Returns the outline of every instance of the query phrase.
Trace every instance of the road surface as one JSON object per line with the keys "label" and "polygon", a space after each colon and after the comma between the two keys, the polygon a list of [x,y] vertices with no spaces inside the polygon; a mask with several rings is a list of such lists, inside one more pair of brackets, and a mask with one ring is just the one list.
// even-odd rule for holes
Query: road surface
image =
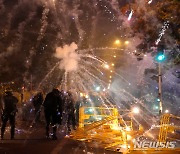
{"label": "road surface", "polygon": [[[58,136],[58,140],[45,139],[44,133],[45,135],[44,124],[40,124],[33,127],[29,127],[32,125],[23,122],[17,126],[15,140],[10,140],[9,129],[8,127],[5,135],[5,139],[0,141],[0,154],[114,154],[118,152],[116,152],[104,150],[104,149],[99,147],[97,143],[91,143],[75,141],[69,138],[65,138],[65,132],[61,132],[62,128],[60,129],[59,127]],[[163,151],[157,152],[148,152],[142,151],[144,152],[137,151],[131,152],[133,154],[150,153],[157,154],[161,153],[162,154],[176,154],[180,153],[180,151],[171,151],[167,152]],[[19,128],[24,128],[22,129]]]}

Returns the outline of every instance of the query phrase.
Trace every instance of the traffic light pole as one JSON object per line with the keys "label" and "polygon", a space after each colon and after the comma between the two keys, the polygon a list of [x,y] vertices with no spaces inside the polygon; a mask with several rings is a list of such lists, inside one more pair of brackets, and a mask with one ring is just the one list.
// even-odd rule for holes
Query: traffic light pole
{"label": "traffic light pole", "polygon": [[158,81],[159,84],[159,88],[158,86],[159,92],[159,100],[160,98],[159,107],[159,115],[161,115],[162,111],[162,75],[161,68],[161,64],[159,61],[158,65],[159,69],[158,67],[159,71],[159,75],[158,73],[159,79],[159,83]]}

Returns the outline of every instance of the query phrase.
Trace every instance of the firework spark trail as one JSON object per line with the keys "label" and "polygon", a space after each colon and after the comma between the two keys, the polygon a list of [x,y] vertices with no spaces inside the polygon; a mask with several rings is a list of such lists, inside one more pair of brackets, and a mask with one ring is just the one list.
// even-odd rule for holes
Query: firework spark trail
{"label": "firework spark trail", "polygon": [[[88,78],[89,83],[90,81],[89,86],[90,88],[89,89],[90,91],[94,91],[94,87],[97,86],[97,80],[94,80],[94,77],[91,76],[93,75],[87,72],[87,73],[82,75],[86,78]],[[102,81],[104,80],[101,80],[98,78],[95,79],[99,79],[98,84],[99,85],[103,88],[107,87],[106,86],[106,85],[104,82],[105,85],[103,85]],[[87,83],[86,82],[86,84],[87,84]]]}
{"label": "firework spark trail", "polygon": [[115,74],[116,75],[126,82],[127,83],[129,84],[127,85],[131,85],[131,83],[129,82],[118,73],[116,71]]}
{"label": "firework spark trail", "polygon": [[5,35],[7,36],[9,34],[12,21],[13,18],[15,13],[16,13],[17,10],[19,5],[17,5],[19,4],[15,5],[11,11],[11,12],[8,13],[7,18],[6,31]]}
{"label": "firework spark trail", "polygon": [[[114,98],[110,96],[110,97],[112,101],[112,103],[113,101],[118,108],[119,106],[120,105],[115,102],[118,102],[114,99],[116,98]],[[107,100],[107,97],[104,98]]]}
{"label": "firework spark trail", "polygon": [[96,70],[102,75],[103,75],[103,73],[99,68],[94,65],[92,64],[94,63],[84,60],[82,60],[87,66],[92,67]]}
{"label": "firework spark trail", "polygon": [[64,21],[64,22],[59,21],[58,24],[59,22],[61,29],[62,27],[62,36],[64,37],[68,35],[67,33],[69,32],[69,26],[71,22],[69,19],[73,17],[73,18],[75,22],[76,27],[78,31],[79,37],[78,45],[80,46],[83,40],[85,32],[82,28],[79,20],[79,16],[82,14],[82,10],[77,9],[79,8],[78,0],[77,2],[74,2],[73,0],[73,5],[72,3],[73,9],[69,9],[67,5],[66,6],[66,1],[64,0],[61,1],[61,6],[59,7],[61,15]]}
{"label": "firework spark trail", "polygon": [[[29,68],[31,67],[32,61],[33,56],[36,54],[36,49],[39,45],[40,42],[43,38],[45,34],[47,26],[48,26],[47,18],[49,11],[49,7],[48,9],[47,3],[45,3],[44,8],[42,15],[41,22],[41,26],[39,34],[37,38],[37,41],[35,49],[34,47],[31,48],[29,56],[26,61],[25,67],[26,65],[26,71],[23,76],[25,77],[23,79],[24,81],[26,83],[28,82],[29,72]],[[33,11],[29,16],[28,20],[29,19],[30,21],[35,14]]]}
{"label": "firework spark trail", "polygon": [[[92,78],[91,79],[89,74],[85,74],[81,72],[81,70],[76,71],[78,72],[71,72],[71,75],[68,76],[71,77],[73,76],[73,81],[75,77],[78,77],[77,83],[79,84],[80,81],[81,83],[80,82],[81,87],[79,89],[83,90],[81,89],[84,89],[87,93],[87,91],[91,91],[92,87],[93,83],[94,85],[94,81]],[[89,79],[89,82],[83,83],[82,82],[82,78],[80,78],[78,74],[80,73],[82,77],[83,75],[83,78],[88,79]],[[72,85],[77,82],[73,82],[73,83],[69,85],[68,89],[74,86]],[[69,79],[70,81],[72,80],[70,79]],[[79,88],[77,87],[76,87],[77,89]]]}
{"label": "firework spark trail", "polygon": [[55,85],[58,85],[57,88],[60,89],[62,88],[60,86],[63,81],[63,79],[62,72],[60,70],[58,74],[57,77],[58,75]]}
{"label": "firework spark trail", "polygon": [[[60,12],[62,16],[63,24],[62,22],[61,27],[65,29],[62,29],[62,34],[63,37],[67,37],[69,34],[69,30],[71,29],[69,29],[71,22],[71,18],[73,13],[72,12],[72,7],[71,9],[67,6],[66,2],[67,4],[66,0],[62,0],[61,4],[62,6],[60,10]],[[78,12],[74,12],[74,15],[78,17],[79,16]],[[74,4],[73,7],[74,9]]]}
{"label": "firework spark trail", "polygon": [[[77,88],[76,89],[77,92],[77,89],[83,90],[87,92],[88,90],[88,92],[92,90],[91,89],[93,90],[91,86],[89,85],[93,85],[95,83],[94,81],[96,80],[100,81],[102,87],[102,83],[103,81],[101,80],[89,71],[92,70],[89,68],[87,68],[91,70],[88,70],[87,70],[86,66],[82,67],[84,66],[79,66],[79,69],[78,70],[81,75],[85,77],[82,77],[88,79],[88,77],[90,82],[88,82],[88,84],[83,82],[81,79],[83,78],[80,77],[78,77],[80,80],[80,86],[78,89],[79,84],[78,83],[78,87],[76,83],[76,86],[74,82],[73,84],[75,85],[73,87]],[[130,94],[126,91],[124,89],[124,93],[125,93],[132,98],[137,101],[141,103],[139,104],[142,104],[139,100]],[[104,98],[100,97],[102,98],[100,99],[103,99],[103,104],[106,102],[104,101],[108,99],[106,97]],[[77,72],[75,73],[76,72],[72,73],[75,75],[72,75],[77,77],[78,72],[77,74]],[[84,73],[83,74],[82,69],[84,69],[86,73]],[[97,61],[98,58],[93,59],[95,58],[92,59]],[[107,101],[107,102],[111,104],[111,102]],[[67,78],[65,79],[66,81],[67,84]],[[91,102],[92,104],[93,106],[93,102]],[[79,83],[79,79],[78,82]]]}
{"label": "firework spark trail", "polygon": [[108,2],[112,5],[110,6],[115,10],[119,10],[119,4],[118,0],[112,0]]}
{"label": "firework spark trail", "polygon": [[[28,16],[26,20],[22,22],[18,25],[18,29],[16,35],[17,39],[15,39],[19,41],[17,41],[12,45],[7,48],[7,51],[9,52],[2,53],[0,56],[1,57],[5,56],[9,56],[20,49],[22,44],[23,36],[24,29],[28,22],[33,18],[35,14],[34,9]],[[16,5],[16,6],[12,11],[12,13],[15,12],[18,7],[18,5]],[[9,26],[10,26],[12,18],[13,17],[9,18],[8,23],[9,21]],[[11,48],[14,48],[12,51]]]}
{"label": "firework spark trail", "polygon": [[28,83],[29,69],[32,63],[32,59],[33,55],[35,55],[36,51],[33,46],[30,50],[29,55],[25,62],[26,71],[25,72],[23,75],[23,81],[26,83]]}
{"label": "firework spark trail", "polygon": [[[83,69],[85,70],[88,75],[92,77],[92,78],[90,78],[92,84],[94,84],[93,80],[96,79],[97,80],[98,78],[98,82],[99,80],[101,84],[102,80],[101,80],[96,76],[93,74],[88,70],[87,71],[87,67],[89,70],[88,66],[85,67],[79,66],[80,70]],[[105,62],[102,60],[98,60],[100,59],[96,57],[89,54],[87,54],[84,56],[85,58],[89,57],[93,60],[97,61],[95,62],[100,62],[101,64]],[[100,50],[106,49],[108,48],[102,48],[100,49],[99,47]],[[94,70],[98,71],[96,67],[95,69],[94,67],[93,71]],[[87,52],[88,50],[84,50],[83,52]],[[92,62],[87,62],[87,64],[90,64]],[[129,83],[127,80],[126,82],[129,84]],[[80,52],[81,51],[82,52],[82,50],[78,51]],[[92,49],[89,50],[90,52]],[[100,72],[102,73],[102,71],[99,71]],[[87,78],[87,77],[88,76],[84,77]],[[92,79],[93,77],[95,79]],[[81,74],[81,71],[80,72]]]}
{"label": "firework spark trail", "polygon": [[93,43],[93,41],[95,38],[96,34],[96,30],[99,17],[100,11],[98,9],[97,5],[97,1],[95,0],[92,1],[93,5],[92,3],[94,9],[96,13],[92,18],[92,20],[91,24],[92,22],[91,33],[89,37],[90,42],[89,46],[90,48]]}
{"label": "firework spark trail", "polygon": [[147,134],[150,130],[151,132],[152,128],[149,128],[149,129],[145,131],[142,135],[142,136],[146,136],[144,135]]}
{"label": "firework spark trail", "polygon": [[[93,51],[100,50],[111,50],[124,51],[124,49],[115,48],[109,47],[99,47],[95,48],[91,48],[87,49],[78,50],[78,52],[82,53],[82,54],[90,52],[93,53]],[[102,61],[104,61],[103,59]],[[91,56],[92,56],[92,55],[91,54]],[[95,55],[95,57],[96,57],[96,56]],[[99,58],[99,57],[98,56],[98,58]]]}
{"label": "firework spark trail", "polygon": [[97,61],[98,62],[100,62],[102,64],[107,63],[105,61],[92,55],[88,54],[84,55],[79,55],[82,57],[86,58],[90,58]]}
{"label": "firework spark trail", "polygon": [[[143,77],[145,69],[146,68],[152,68],[153,65],[154,67],[154,61],[151,56],[147,55],[149,56],[145,56],[147,57],[144,59],[137,72],[138,76],[137,78],[139,78],[139,82],[143,82],[142,81],[144,82],[144,75]],[[149,62],[148,60],[149,57]]]}
{"label": "firework spark trail", "polygon": [[132,76],[133,78],[137,77],[136,74],[132,73],[133,72],[128,72],[124,70],[119,70],[117,71],[121,73],[122,74],[126,74],[123,76]]}
{"label": "firework spark trail", "polygon": [[[110,110],[108,106],[107,104],[106,106],[105,98],[104,100],[100,94],[99,98],[100,98],[102,103],[106,109],[108,109],[109,112]],[[111,108],[112,106],[112,102],[111,104],[108,100],[108,102],[110,106]]]}
{"label": "firework spark trail", "polygon": [[[91,79],[90,75],[82,73],[80,73],[80,70],[78,75],[79,76],[77,76],[80,82],[81,82],[81,86],[83,86],[79,88],[82,89],[82,87],[87,94],[90,90],[91,92],[92,86],[93,84],[94,86],[94,80]],[[83,80],[82,82],[82,78],[85,79],[89,80],[87,81],[89,82],[87,82]]]}
{"label": "firework spark trail", "polygon": [[83,40],[85,32],[82,28],[79,20],[79,15],[83,14],[82,13],[81,9],[80,11],[79,9],[78,11],[79,5],[78,3],[74,3],[73,7],[74,5],[74,8],[71,13],[71,14],[74,18],[77,30],[78,30],[79,36],[78,46],[81,46],[81,44]]}
{"label": "firework spark trail", "polygon": [[63,86],[64,80],[65,76],[64,78],[65,74],[63,74],[61,80],[60,80],[58,85],[57,88],[63,90]]}
{"label": "firework spark trail", "polygon": [[[143,115],[141,115],[143,119],[147,119],[144,121],[153,120],[152,118],[152,112],[146,108],[145,108],[151,115],[150,115],[146,112],[143,113]],[[155,122],[156,122],[160,119],[155,119],[154,123]],[[149,125],[153,124],[151,123],[149,124],[147,125]],[[143,107],[145,107],[144,105]]]}
{"label": "firework spark trail", "polygon": [[36,13],[33,11],[28,15],[28,16],[26,20],[19,24],[18,29],[17,37],[19,38],[19,42],[21,42],[23,38],[23,35],[24,29],[28,22],[32,20]]}
{"label": "firework spark trail", "polygon": [[[75,90],[76,88],[75,92],[76,90],[76,96],[79,97],[79,93],[81,92],[85,92],[87,94],[91,91],[92,87],[93,83],[94,85],[94,80],[91,80],[90,76],[81,72],[82,71],[78,71],[75,73],[73,73],[73,80],[75,77],[75,82],[72,83],[75,84]],[[88,82],[86,82],[85,79],[88,79]],[[83,78],[84,80],[82,80]],[[71,89],[70,90],[71,92]]]}
{"label": "firework spark trail", "polygon": [[38,43],[44,36],[46,31],[46,29],[48,25],[48,20],[47,22],[48,17],[47,17],[49,13],[49,8],[47,6],[47,2],[44,7],[44,9],[42,15],[41,23],[41,27],[38,38],[37,39]]}
{"label": "firework spark trail", "polygon": [[162,38],[165,33],[166,29],[167,30],[169,26],[169,21],[168,21],[164,22],[164,23],[161,30],[160,29],[159,37],[156,41],[155,44],[158,45]]}
{"label": "firework spark trail", "polygon": [[[82,55],[83,54],[78,54],[78,49],[76,52],[77,46],[78,45],[72,43],[71,45],[65,45],[65,46],[61,48],[62,47],[57,48],[56,51],[55,57],[61,60],[59,63],[60,63],[60,69],[64,69],[66,73],[67,71],[69,75],[67,76],[71,77],[72,73],[75,74],[82,73],[82,69],[83,70],[87,73],[85,78],[89,78],[92,82],[94,79],[102,84],[103,82],[104,81],[98,78],[98,77],[94,75],[95,74],[90,72],[95,70],[101,73],[102,74],[103,72],[99,69],[103,66],[99,65],[100,68],[97,67],[92,65],[92,67],[89,67],[90,63],[91,64],[93,63],[89,61],[81,58],[81,61],[80,58],[82,56],[84,58],[89,58],[94,61],[99,63],[102,64],[104,63],[104,61],[96,57],[89,54]],[[67,68],[67,62],[68,64],[70,60],[71,62],[71,59],[77,63],[77,65],[74,69],[74,65]],[[82,66],[80,66],[83,65],[85,65],[86,63],[86,67]],[[53,70],[49,73],[49,74],[53,72]],[[72,54],[74,55],[76,56],[72,56]],[[82,63],[82,64],[80,65],[80,63]],[[67,79],[68,78],[64,79],[67,80]],[[43,79],[42,83],[44,81]],[[95,84],[93,82],[91,83]],[[91,79],[90,77],[91,75]],[[65,65],[62,65],[63,64]],[[93,77],[93,80],[92,79]],[[68,82],[69,84],[69,81]]]}
{"label": "firework spark trail", "polygon": [[[13,16],[17,10],[18,6],[18,5],[19,4],[15,5],[11,11],[11,13],[10,11],[7,15],[6,26],[4,28],[6,29],[4,33],[6,33],[3,35],[7,36],[8,36],[8,35],[10,32],[11,23],[13,18]],[[7,52],[0,53],[0,58],[8,57],[9,56],[16,52],[14,44],[12,44],[8,46],[7,51]],[[3,7],[3,4],[2,4],[0,8]]]}
{"label": "firework spark trail", "polygon": [[[93,86],[95,84],[94,79],[97,80],[98,80],[98,83],[100,80],[101,85],[103,81],[98,78],[98,77],[91,73],[91,69],[87,66],[84,66],[84,67],[80,65],[78,71],[79,69],[79,73],[83,76],[85,77],[82,77],[88,79],[89,77],[89,82],[88,82],[89,84],[85,83],[82,81],[81,80],[81,85],[80,87],[82,88],[78,88],[76,84],[75,87],[77,87],[77,88],[82,90],[83,89],[86,91],[91,91],[91,89],[93,90],[91,86],[90,86],[90,82]],[[86,56],[84,56],[85,58],[90,57],[91,59],[101,63],[105,62],[101,60],[100,59],[100,62],[98,58],[90,55],[91,54],[86,54]],[[130,97],[137,101],[140,102],[139,100],[131,95],[130,94],[124,90],[124,94],[125,92],[126,94],[128,93],[128,97],[129,96],[132,96]],[[77,71],[76,73],[72,73],[75,74],[72,76],[77,76]],[[83,74],[82,69],[84,69],[86,73],[84,73]],[[83,50],[86,52],[87,52],[87,50]],[[90,52],[92,50],[91,48]],[[71,73],[70,77],[72,75]],[[87,64],[88,66],[88,61]],[[97,71],[96,68],[95,70]],[[87,88],[84,87],[86,86]],[[107,49],[106,47],[105,49]],[[127,83],[129,83],[128,81]],[[101,49],[102,51],[102,48]]]}
{"label": "firework spark trail", "polygon": [[[31,21],[35,15],[34,9],[29,15],[26,20],[19,24],[18,28],[18,32],[17,37],[20,39],[18,39],[19,41],[15,43],[18,43],[19,45],[16,44],[20,49],[23,38],[23,34],[25,27],[29,21]],[[33,55],[32,53],[33,49],[33,47],[30,51],[30,53],[29,57],[25,62],[25,66],[27,71],[25,72],[23,76],[24,76],[24,81],[27,82],[28,82],[27,75],[28,75],[28,71],[31,65],[31,59]]]}
{"label": "firework spark trail", "polygon": [[[123,76],[132,76],[133,78],[137,78],[137,75],[133,73],[131,73],[131,74],[121,70],[119,70],[117,71],[121,73],[119,74],[126,74],[124,75],[120,75]],[[156,86],[155,85],[151,85],[153,84],[147,81],[145,81],[143,80],[144,83],[149,84],[147,85],[154,87],[152,88],[156,88]],[[132,89],[136,90],[138,88],[136,87],[131,86],[131,90]]]}
{"label": "firework spark trail", "polygon": [[75,17],[75,23],[79,34],[79,38],[78,45],[81,45],[84,37],[85,32],[84,31],[81,27],[79,20],[79,18],[77,17]]}
{"label": "firework spark trail", "polygon": [[[141,124],[134,116],[130,117],[136,122],[136,124],[140,125]],[[147,123],[147,122],[146,121],[146,123]]]}
{"label": "firework spark trail", "polygon": [[108,3],[111,4],[112,9],[114,10],[116,15],[113,15],[116,19],[118,22],[122,24],[122,27],[120,25],[120,30],[123,26],[124,29],[125,27],[126,32],[128,29],[128,33],[132,33],[132,31],[129,23],[126,16],[124,15],[123,15],[118,6],[119,6],[119,1],[115,0],[111,1]]}
{"label": "firework spark trail", "polygon": [[[127,94],[128,97],[129,100],[129,96],[131,98],[136,102],[143,107],[150,113],[151,113],[151,111],[147,109],[144,103],[142,102],[141,101],[141,100],[135,97],[131,94],[125,90],[124,89],[120,89],[116,90],[112,89],[112,91],[119,94],[121,91],[121,94],[126,94],[126,95],[123,96],[126,96]],[[122,95],[121,98],[123,99]]]}
{"label": "firework spark trail", "polygon": [[[111,106],[109,107],[113,107],[112,101],[111,103],[107,98],[108,97],[104,97],[100,96],[101,100],[104,100]],[[108,108],[108,107],[107,106],[107,108]]]}
{"label": "firework spark trail", "polygon": [[46,75],[43,80],[42,80],[38,86],[38,90],[44,82],[45,81],[46,81],[49,76],[50,74],[51,76],[51,74],[56,68],[57,67],[59,66],[60,62],[57,62],[54,66],[48,73],[47,75],[46,73]]}
{"label": "firework spark trail", "polygon": [[82,66],[81,65],[81,69],[85,70],[86,72],[87,73],[95,79],[99,81],[100,85],[103,86],[102,84],[103,82],[106,86],[107,83],[100,79],[89,71],[88,69]]}
{"label": "firework spark trail", "polygon": [[151,4],[153,0],[149,0],[148,3],[149,4]]}
{"label": "firework spark trail", "polygon": [[[58,39],[62,39],[62,38],[67,36],[68,28],[67,22],[66,19],[67,18],[66,15],[67,15],[66,10],[67,10],[66,8],[65,1],[61,1],[60,3],[57,3],[57,8],[58,8],[57,10],[55,6],[55,16],[54,14],[56,21],[54,22],[56,22],[58,26],[61,30],[61,32],[58,32],[58,36],[57,37]],[[58,5],[59,4],[61,5]]]}
{"label": "firework spark trail", "polygon": [[[18,28],[18,32],[17,37],[19,38],[18,41],[19,42],[17,42],[16,41],[16,46],[17,46],[20,48],[21,46],[22,41],[24,38],[23,39],[23,34],[25,27],[29,21],[31,21],[36,14],[34,9],[33,11],[32,9],[32,11],[28,16],[26,20],[19,24]],[[35,49],[32,47],[29,53],[29,57],[26,59],[25,63],[26,71],[23,76],[23,79],[26,84],[28,82],[29,70],[29,69],[32,63],[32,58],[35,53]],[[20,44],[18,45],[17,44],[17,43]]]}
{"label": "firework spark trail", "polygon": [[11,44],[11,45],[7,47],[7,52],[4,52],[0,53],[0,59],[3,60],[5,56],[6,57],[7,57],[11,55],[15,52],[15,48],[14,44]]}
{"label": "firework spark trail", "polygon": [[130,21],[134,12],[132,9],[128,17],[128,21]]}
{"label": "firework spark trail", "polygon": [[[88,73],[84,73],[88,71],[84,67],[83,68],[81,68],[82,70],[86,71],[83,73],[80,72],[81,75],[82,77],[81,79],[83,78],[83,79],[88,79],[88,82],[85,82],[85,84],[88,84],[88,85],[90,88],[89,89],[91,91],[92,90],[92,86],[94,86],[96,80],[94,80],[94,77],[92,77],[92,75]],[[101,81],[100,81],[101,82]],[[89,82],[89,83],[88,83]]]}
{"label": "firework spark trail", "polygon": [[82,79],[82,78],[81,79],[79,74],[78,79],[79,79],[81,83],[81,87],[79,88],[80,90],[80,92],[85,92],[87,94],[93,90],[92,87],[93,84],[94,86],[94,80],[92,79],[91,78],[89,75],[81,74],[81,77],[85,78],[88,78],[88,82],[86,82],[83,80]]}
{"label": "firework spark trail", "polygon": [[[123,96],[126,96],[127,99],[127,96],[128,96],[128,98],[131,98],[132,100],[136,102],[139,102],[139,100],[125,90],[123,89],[109,89],[112,90],[112,92],[119,94],[121,93]],[[125,94],[127,94],[125,95]],[[126,96],[126,95],[128,95]],[[121,97],[123,99],[123,98]]]}
{"label": "firework spark trail", "polygon": [[[77,84],[77,89],[80,91],[85,91],[86,93],[89,91],[87,90],[91,88],[89,88],[90,86],[89,87],[90,82],[88,85],[88,81],[86,87],[85,85],[82,81],[82,79],[79,73],[77,71],[76,75],[73,76],[75,76],[77,80],[75,81],[78,81],[74,83]],[[79,86],[80,85],[82,86]]]}
{"label": "firework spark trail", "polygon": [[[85,86],[86,86],[86,90],[84,91],[87,93],[95,91],[94,90],[94,86],[98,85],[97,84],[97,80],[94,80],[94,76],[93,78],[92,75],[87,72],[88,73],[81,73],[82,78],[81,77],[80,79],[81,81],[83,77],[84,79],[88,79],[88,82],[84,81],[83,82],[82,84]],[[101,81],[98,81],[98,84],[102,87],[104,87],[104,85],[102,85]]]}
{"label": "firework spark trail", "polygon": [[66,71],[65,70],[64,77],[64,87],[65,85],[64,90],[67,91],[67,84],[68,78],[67,80],[68,76],[68,72]]}

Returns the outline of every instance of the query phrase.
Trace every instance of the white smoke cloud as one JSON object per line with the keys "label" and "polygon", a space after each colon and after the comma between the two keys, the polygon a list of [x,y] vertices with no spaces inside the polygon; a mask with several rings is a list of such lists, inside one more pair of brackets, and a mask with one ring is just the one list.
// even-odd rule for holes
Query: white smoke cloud
{"label": "white smoke cloud", "polygon": [[76,71],[78,68],[78,62],[80,58],[80,57],[76,51],[77,47],[78,49],[77,44],[75,44],[74,42],[69,45],[65,45],[62,47],[58,47],[56,50],[55,57],[61,60],[60,65],[61,66],[58,68],[63,69],[67,72]]}

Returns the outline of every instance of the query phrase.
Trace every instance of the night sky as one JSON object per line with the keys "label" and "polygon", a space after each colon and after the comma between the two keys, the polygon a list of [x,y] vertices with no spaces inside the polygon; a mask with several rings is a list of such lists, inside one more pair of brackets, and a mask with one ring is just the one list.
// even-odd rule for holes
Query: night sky
{"label": "night sky", "polygon": [[[53,4],[53,0],[45,1],[30,1],[6,0],[0,2],[1,6],[0,13],[0,49],[1,64],[0,62],[1,71],[0,78],[2,82],[15,81],[18,85],[24,80],[25,83],[30,77],[32,73],[35,81],[41,80],[51,65],[53,65],[56,60],[52,56],[57,46],[60,46],[74,42],[79,44],[79,48],[83,48],[107,46],[112,43],[112,39],[118,37],[118,32],[117,28],[119,25],[113,10],[110,14],[112,7],[109,2],[97,1],[56,1]],[[84,34],[79,34],[80,30]]]}
{"label": "night sky", "polygon": [[[94,48],[93,53],[104,59],[105,61],[110,62],[112,61],[111,55],[109,50],[99,51],[94,49],[104,47],[114,48],[114,42],[117,38],[123,41],[129,40],[130,44],[126,47],[122,46],[129,55],[138,52],[137,56],[155,52],[152,49],[156,47],[155,43],[158,39],[165,44],[168,56],[167,63],[163,66],[168,70],[172,70],[172,73],[178,71],[179,67],[178,57],[179,55],[179,28],[178,30],[179,22],[178,17],[179,13],[178,9],[180,6],[178,1],[173,1],[167,0],[163,1],[133,0],[52,0],[0,0],[0,67],[1,71],[0,76],[0,82],[5,83],[14,81],[16,89],[24,85],[28,88],[32,76],[33,88],[35,89],[58,60],[54,55],[57,47],[62,47],[67,44],[68,46],[73,42],[77,44],[78,49],[89,49]],[[131,73],[132,66],[127,68],[129,62],[128,55],[116,53],[120,57],[113,60],[115,64],[115,68],[117,71],[122,70]],[[52,84],[53,80],[56,80],[62,77],[64,70],[58,70],[46,84]],[[178,101],[180,97],[176,95],[179,88],[179,80],[177,76],[173,82],[178,83],[174,90]],[[163,25],[168,21],[168,26],[163,29]],[[137,60],[135,65],[140,65]],[[136,87],[139,83],[135,83]],[[143,75],[147,80],[146,76]]]}

